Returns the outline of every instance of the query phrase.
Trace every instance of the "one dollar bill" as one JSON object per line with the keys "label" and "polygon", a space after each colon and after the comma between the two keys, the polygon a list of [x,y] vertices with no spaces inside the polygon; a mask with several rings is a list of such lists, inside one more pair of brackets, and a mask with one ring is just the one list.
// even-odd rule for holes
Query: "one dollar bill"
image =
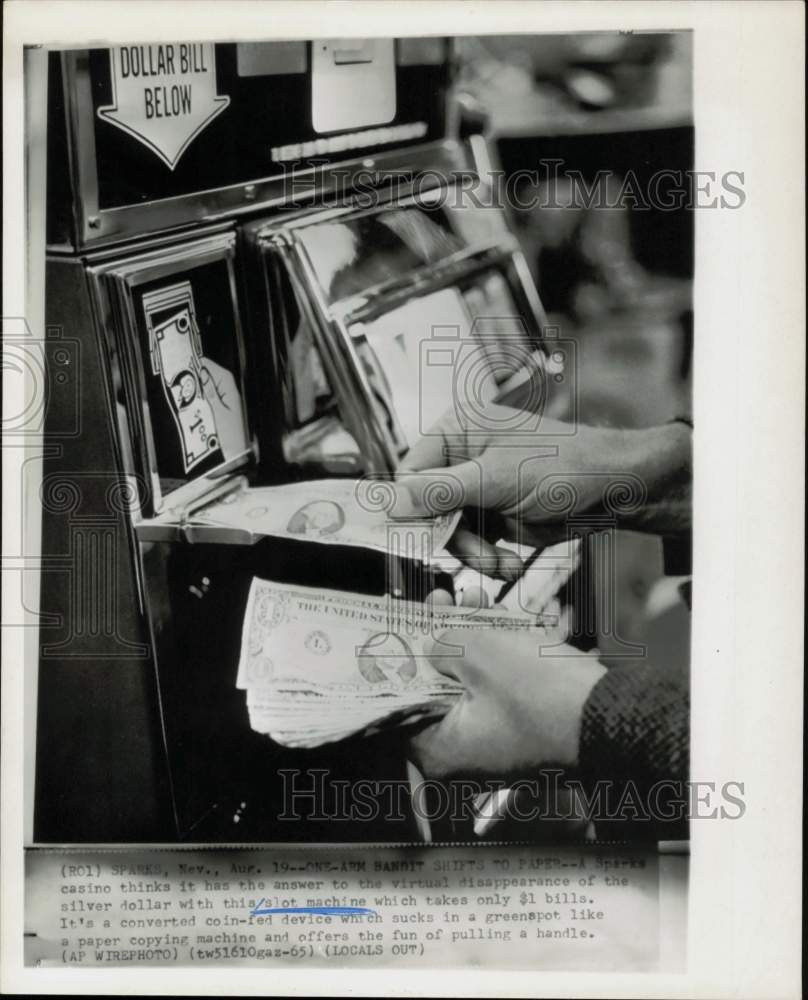
{"label": "one dollar bill", "polygon": [[434,668],[437,657],[462,657],[463,650],[439,639],[447,630],[541,628],[534,617],[502,611],[438,607],[330,590],[288,586],[255,578],[251,586],[244,620],[237,686],[248,691],[247,702],[252,728],[287,746],[315,746],[364,731],[387,720],[398,725],[417,717],[444,714],[464,692],[461,683]]}
{"label": "one dollar bill", "polygon": [[361,547],[426,562],[442,551],[453,532],[460,516],[460,511],[428,518],[392,519],[390,513],[394,496],[388,484],[382,481],[343,479],[327,479],[274,486],[240,489],[194,513],[193,523],[215,526],[248,532],[251,537],[271,536],[336,545]]}

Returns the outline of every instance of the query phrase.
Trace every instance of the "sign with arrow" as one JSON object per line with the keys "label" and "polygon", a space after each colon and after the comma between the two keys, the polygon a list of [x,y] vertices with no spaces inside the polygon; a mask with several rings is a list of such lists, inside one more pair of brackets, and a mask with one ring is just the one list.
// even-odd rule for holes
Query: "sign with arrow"
{"label": "sign with arrow", "polygon": [[218,96],[217,89],[214,45],[210,43],[160,44],[123,46],[110,49],[110,64],[112,91],[112,104],[98,108],[98,117],[123,130],[149,148],[173,171],[189,145],[230,103],[230,96]]}

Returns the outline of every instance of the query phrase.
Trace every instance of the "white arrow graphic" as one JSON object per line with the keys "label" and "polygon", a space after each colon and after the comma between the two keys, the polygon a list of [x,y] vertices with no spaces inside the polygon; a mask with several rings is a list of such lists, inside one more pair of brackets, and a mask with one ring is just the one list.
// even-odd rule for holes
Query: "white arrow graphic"
{"label": "white arrow graphic", "polygon": [[217,95],[214,45],[209,43],[119,46],[110,50],[110,64],[112,88],[112,104],[97,109],[98,117],[121,129],[148,147],[173,171],[189,145],[230,103],[230,97]]}

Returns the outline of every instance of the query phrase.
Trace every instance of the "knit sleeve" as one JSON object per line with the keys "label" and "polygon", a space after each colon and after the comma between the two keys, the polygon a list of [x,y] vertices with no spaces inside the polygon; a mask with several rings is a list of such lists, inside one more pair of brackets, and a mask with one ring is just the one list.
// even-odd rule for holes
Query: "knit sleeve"
{"label": "knit sleeve", "polygon": [[661,780],[687,781],[689,768],[689,685],[686,675],[670,674],[650,665],[615,667],[609,670],[594,687],[584,707],[579,754],[581,772],[590,781],[606,780],[651,783]]}
{"label": "knit sleeve", "polygon": [[[609,814],[596,820],[597,835],[609,839],[673,839],[687,836],[687,814],[683,807],[662,813],[653,806],[666,800],[659,795],[664,782],[668,787],[669,802],[675,799],[682,803],[689,777],[689,686],[687,674],[676,675],[649,665],[612,667],[594,687],[584,707],[579,749],[579,774],[590,791],[605,781],[609,790],[609,801],[613,806],[630,790],[639,809],[633,821],[622,822],[627,817]],[[636,823],[637,814],[647,822]]]}

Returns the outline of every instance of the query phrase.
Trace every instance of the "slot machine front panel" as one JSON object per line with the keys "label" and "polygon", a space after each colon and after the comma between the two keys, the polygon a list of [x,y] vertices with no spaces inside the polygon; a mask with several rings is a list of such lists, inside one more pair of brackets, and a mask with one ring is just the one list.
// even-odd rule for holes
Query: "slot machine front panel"
{"label": "slot machine front panel", "polygon": [[[247,229],[247,242],[260,259],[256,272],[274,276],[266,283],[284,281],[289,289],[288,304],[278,300],[257,319],[251,336],[257,342],[271,337],[275,375],[288,401],[287,424],[294,427],[286,456],[304,435],[299,407],[302,360],[311,349],[330,386],[328,395],[343,416],[338,430],[345,432],[361,455],[365,471],[390,472],[407,449],[428,430],[454,397],[460,410],[473,420],[475,409],[498,397],[501,388],[515,372],[541,357],[546,320],[525,269],[521,252],[498,209],[454,205],[459,194],[439,188],[422,195],[402,195],[369,209],[351,204]],[[325,468],[326,451],[307,439],[309,461]],[[283,314],[294,318],[284,325]]]}
{"label": "slot machine front panel", "polygon": [[[50,705],[71,690],[64,728],[120,737],[111,772],[141,752],[148,722],[167,762],[173,824],[180,839],[237,839],[221,809],[236,796],[259,806],[263,817],[248,839],[340,839],[333,825],[273,826],[279,800],[278,768],[299,766],[304,758],[251,731],[243,692],[235,688],[245,596],[254,576],[381,596],[390,591],[389,559],[379,553],[232,533],[212,523],[188,525],[193,514],[236,491],[297,480],[391,472],[420,433],[465,386],[478,402],[493,398],[521,363],[539,349],[546,322],[519,249],[500,210],[465,204],[452,177],[473,162],[457,133],[447,97],[452,70],[448,39],[427,38],[171,46],[51,53],[52,120],[49,130],[51,289],[71,285],[88,298],[80,337],[99,359],[93,419],[107,426],[117,476],[135,486],[124,515],[129,557],[121,563],[144,656],[131,697],[143,732],[131,737],[125,711],[102,721],[84,718],[80,692],[94,685],[84,663],[68,685],[51,671]],[[393,731],[360,743],[351,740],[304,759],[348,777],[403,774],[405,739]],[[129,84],[137,77],[147,108],[165,107],[187,82],[157,79],[173,67],[194,76],[194,96],[204,92],[211,113],[184,137],[153,115],[132,128]],[[404,180],[362,199],[358,188],[369,170]],[[413,839],[407,822],[367,828],[369,839]],[[405,596],[421,601],[436,580],[424,571]],[[114,663],[97,663],[107,685],[115,689]],[[59,817],[50,820],[49,835],[59,840]],[[361,102],[370,78],[380,86]]]}

